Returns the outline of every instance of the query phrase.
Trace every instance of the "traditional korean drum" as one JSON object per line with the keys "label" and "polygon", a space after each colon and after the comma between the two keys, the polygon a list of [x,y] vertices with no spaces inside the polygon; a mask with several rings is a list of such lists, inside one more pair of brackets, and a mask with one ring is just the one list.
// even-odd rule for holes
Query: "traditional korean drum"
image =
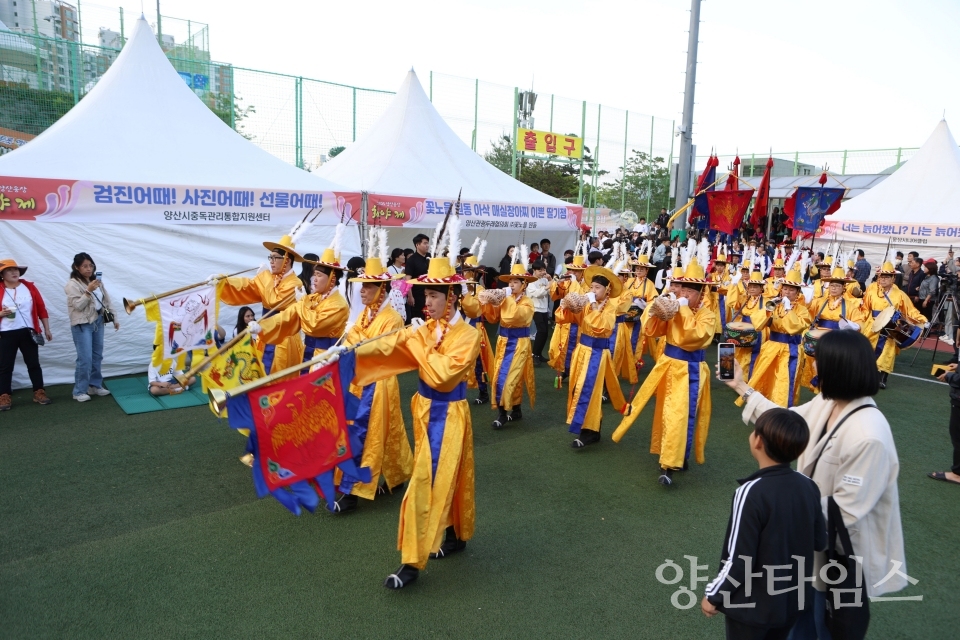
{"label": "traditional korean drum", "polygon": [[741,322],[730,322],[726,324],[726,329],[724,333],[724,340],[734,344],[739,347],[753,347],[757,342],[759,338],[757,331],[751,323]]}
{"label": "traditional korean drum", "polygon": [[902,316],[902,314],[893,307],[888,307],[880,312],[874,320],[872,328],[874,333],[882,333],[892,340],[896,342],[900,349],[908,348],[914,345],[922,334],[923,327],[912,323]]}
{"label": "traditional korean drum", "polygon": [[802,348],[805,354],[810,357],[815,357],[816,353],[816,348],[820,338],[831,330],[827,328],[809,328],[803,335],[802,344]]}

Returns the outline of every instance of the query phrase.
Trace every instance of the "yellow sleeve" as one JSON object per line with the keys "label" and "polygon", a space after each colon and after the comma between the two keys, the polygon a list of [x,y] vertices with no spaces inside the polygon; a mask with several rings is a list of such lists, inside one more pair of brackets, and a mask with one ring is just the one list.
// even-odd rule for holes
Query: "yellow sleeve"
{"label": "yellow sleeve", "polygon": [[509,328],[516,328],[529,327],[533,318],[534,309],[531,300],[525,296],[518,302],[512,297],[506,298],[499,308],[500,325]]}
{"label": "yellow sleeve", "polygon": [[750,312],[745,315],[750,318],[751,324],[758,330],[764,328],[768,321],[768,315],[765,309],[763,297],[756,308],[757,309],[749,310],[744,310]]}
{"label": "yellow sleeve", "polygon": [[561,299],[568,293],[570,281],[568,280],[559,280],[551,283],[550,292],[551,300],[556,301]]}
{"label": "yellow sleeve", "polygon": [[420,351],[417,355],[419,366],[419,375],[421,379],[433,388],[443,391],[448,391],[461,381],[468,370],[474,367],[480,351],[480,336],[478,331],[468,325],[464,325],[464,329],[460,331],[460,335],[447,337],[453,339],[444,345],[442,352],[417,342],[412,345]]}
{"label": "yellow sleeve", "polygon": [[231,277],[223,280],[220,290],[220,298],[226,304],[235,306],[240,305],[256,304],[262,302],[262,293],[259,282],[254,278]]}
{"label": "yellow sleeve", "polygon": [[900,299],[899,304],[901,313],[907,318],[918,324],[924,324],[929,320],[918,311],[911,300],[904,294],[901,291],[899,297]]}
{"label": "yellow sleeve", "polygon": [[415,328],[409,327],[395,334],[371,342],[356,349],[356,371],[353,383],[359,386],[365,386],[382,379],[418,369],[418,360],[407,344],[412,341],[416,343],[419,339],[418,334],[426,327]]}
{"label": "yellow sleeve", "polygon": [[798,334],[805,330],[810,324],[810,313],[804,305],[799,304],[791,308],[791,310],[781,318],[776,316],[775,312],[771,322],[771,329],[778,332],[794,335]]}
{"label": "yellow sleeve", "polygon": [[593,337],[608,337],[612,334],[616,320],[616,309],[615,300],[611,300],[603,309],[599,310],[592,309],[592,305],[586,308],[582,314],[581,327],[581,334]]}
{"label": "yellow sleeve", "polygon": [[704,348],[713,339],[716,320],[716,314],[709,306],[703,306],[695,313],[687,307],[681,307],[677,314],[670,322],[668,342],[688,351],[694,351]]}
{"label": "yellow sleeve", "polygon": [[480,317],[482,312],[482,306],[477,298],[476,293],[465,295],[461,300],[461,308],[465,317],[472,319]]}
{"label": "yellow sleeve", "polygon": [[311,296],[304,297],[295,305],[299,310],[302,328],[308,335],[319,336],[339,337],[342,333],[349,318],[349,308],[340,293],[335,293],[321,302],[313,309],[308,308],[306,304],[314,304],[310,300]]}
{"label": "yellow sleeve", "polygon": [[262,318],[258,321],[262,329],[257,338],[268,344],[277,344],[288,337],[296,334],[301,330],[300,305],[292,305],[278,313]]}
{"label": "yellow sleeve", "polygon": [[[500,322],[501,312],[500,306],[489,304],[490,303],[481,305],[483,319],[487,322],[495,324]],[[510,298],[506,298],[501,305],[506,304]]]}

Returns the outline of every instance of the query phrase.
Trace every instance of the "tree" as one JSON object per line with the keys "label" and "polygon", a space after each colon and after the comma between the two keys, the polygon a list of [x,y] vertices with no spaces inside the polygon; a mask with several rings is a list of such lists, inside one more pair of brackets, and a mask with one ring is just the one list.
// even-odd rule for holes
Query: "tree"
{"label": "tree", "polygon": [[[576,201],[580,192],[580,163],[552,163],[544,159],[517,158],[517,180],[551,196],[569,201]],[[513,156],[512,139],[507,135],[503,135],[491,143],[491,149],[484,156],[485,160],[508,175],[512,173]],[[594,171],[600,176],[608,172],[595,169],[595,164],[588,148],[584,147],[584,183],[583,188],[584,202],[589,201],[591,188],[588,182]]]}
{"label": "tree", "polygon": [[[242,122],[251,114],[256,113],[254,105],[242,107],[242,98],[238,95],[234,95],[227,93],[217,93],[211,110],[228,126],[232,125],[237,133],[248,140],[254,140],[256,136],[253,134],[245,132]],[[231,124],[231,108],[233,111],[233,121]]]}
{"label": "tree", "polygon": [[331,159],[335,157],[345,150],[345,146],[336,146],[328,150],[328,155]]}
{"label": "tree", "polygon": [[626,167],[621,167],[622,174],[620,178],[600,186],[598,190],[598,203],[602,203],[611,208],[620,209],[623,202],[623,210],[634,210],[641,218],[646,214],[648,200],[651,212],[665,206],[669,209],[669,194],[670,172],[663,157],[652,157],[648,154],[634,149],[631,156],[627,159]]}

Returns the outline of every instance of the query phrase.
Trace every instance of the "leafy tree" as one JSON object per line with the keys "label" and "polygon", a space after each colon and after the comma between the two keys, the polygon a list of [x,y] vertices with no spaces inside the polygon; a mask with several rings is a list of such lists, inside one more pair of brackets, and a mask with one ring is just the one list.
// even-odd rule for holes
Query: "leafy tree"
{"label": "leafy tree", "polygon": [[235,129],[240,135],[248,140],[254,140],[256,136],[244,130],[243,121],[251,114],[256,113],[254,105],[242,106],[242,98],[238,95],[232,95],[228,93],[217,93],[213,105],[209,108],[226,124],[231,126],[231,108],[233,111],[233,125]]}
{"label": "leafy tree", "polygon": [[[552,163],[545,160],[529,158],[517,158],[517,180],[551,196],[569,201],[576,201],[580,190],[580,164]],[[512,173],[513,149],[511,136],[503,135],[491,143],[491,148],[484,156],[485,160],[508,175]],[[608,172],[597,169],[588,147],[584,147],[584,202],[590,201],[591,188],[588,183],[595,170],[600,177]]]}
{"label": "leafy tree", "polygon": [[331,159],[335,157],[345,150],[345,146],[336,146],[328,150],[328,155]]}
{"label": "leafy tree", "polygon": [[611,182],[601,185],[598,191],[598,202],[612,208],[620,209],[623,200],[623,210],[633,210],[643,217],[647,209],[647,203],[649,199],[651,212],[662,207],[669,207],[669,190],[670,174],[664,157],[652,157],[648,154],[634,149],[631,156],[627,159],[626,167],[621,167],[622,176]]}
{"label": "leafy tree", "polygon": [[60,118],[75,105],[73,93],[33,89],[23,85],[7,84],[0,87],[0,122],[5,127],[28,134],[39,135]]}

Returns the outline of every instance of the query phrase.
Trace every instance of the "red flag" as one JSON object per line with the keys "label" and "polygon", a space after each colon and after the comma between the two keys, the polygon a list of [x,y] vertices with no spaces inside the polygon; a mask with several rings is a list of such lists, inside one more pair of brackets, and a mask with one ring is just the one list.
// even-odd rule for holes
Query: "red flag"
{"label": "red flag", "polygon": [[771,155],[768,159],[766,166],[757,195],[750,221],[751,226],[755,228],[759,227],[761,218],[767,215],[767,211],[769,203],[770,177],[774,163]]}
{"label": "red flag", "polygon": [[333,363],[307,375],[261,388],[249,393],[248,397],[252,411],[258,447],[257,464],[261,465],[264,479],[270,491],[299,481],[316,477],[352,456],[347,429],[339,367]]}
{"label": "red flag", "polygon": [[[703,173],[698,178],[696,189],[694,193],[695,197],[708,188],[713,189],[712,185],[716,178],[716,172],[715,168],[719,165],[719,159],[711,153]],[[697,204],[691,207],[688,216],[688,224],[693,224],[696,218],[706,214],[701,208],[700,199],[697,197]]]}
{"label": "red flag", "polygon": [[739,166],[741,162],[738,154],[733,161],[733,168],[730,174],[728,174],[727,181],[724,188],[726,190],[734,190],[738,189]]}
{"label": "red flag", "polygon": [[745,190],[727,190],[706,192],[706,196],[710,214],[710,229],[729,234],[734,233],[741,225],[754,193],[753,189]]}

